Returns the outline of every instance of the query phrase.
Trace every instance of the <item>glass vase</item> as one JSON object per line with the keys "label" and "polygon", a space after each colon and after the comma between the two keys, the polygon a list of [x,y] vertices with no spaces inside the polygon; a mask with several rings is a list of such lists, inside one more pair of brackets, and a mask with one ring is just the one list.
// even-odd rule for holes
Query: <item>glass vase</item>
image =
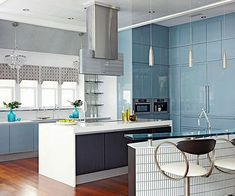
{"label": "glass vase", "polygon": [[13,109],[11,109],[8,114],[8,122],[15,122],[16,120],[16,114],[11,110]]}
{"label": "glass vase", "polygon": [[79,111],[77,107],[74,107],[73,114],[73,118],[79,118]]}

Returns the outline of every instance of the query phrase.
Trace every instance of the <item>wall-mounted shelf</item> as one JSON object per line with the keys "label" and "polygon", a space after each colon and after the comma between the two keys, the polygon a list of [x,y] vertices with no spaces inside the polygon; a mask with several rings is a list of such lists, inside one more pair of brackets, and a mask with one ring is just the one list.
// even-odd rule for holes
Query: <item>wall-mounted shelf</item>
{"label": "wall-mounted shelf", "polygon": [[104,105],[105,104],[86,104],[89,106],[96,107],[100,107]]}
{"label": "wall-mounted shelf", "polygon": [[90,95],[101,95],[105,93],[102,92],[89,92],[88,94],[88,92],[85,94]]}
{"label": "wall-mounted shelf", "polygon": [[90,80],[87,80],[84,82],[89,83],[103,83],[103,81]]}

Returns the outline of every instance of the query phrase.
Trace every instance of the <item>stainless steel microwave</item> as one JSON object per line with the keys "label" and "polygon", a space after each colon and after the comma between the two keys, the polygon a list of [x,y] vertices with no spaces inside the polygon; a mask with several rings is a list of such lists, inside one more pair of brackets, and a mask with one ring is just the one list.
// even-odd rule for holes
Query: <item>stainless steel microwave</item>
{"label": "stainless steel microwave", "polygon": [[133,99],[133,108],[135,113],[138,114],[147,114],[152,112],[152,100],[150,99]]}

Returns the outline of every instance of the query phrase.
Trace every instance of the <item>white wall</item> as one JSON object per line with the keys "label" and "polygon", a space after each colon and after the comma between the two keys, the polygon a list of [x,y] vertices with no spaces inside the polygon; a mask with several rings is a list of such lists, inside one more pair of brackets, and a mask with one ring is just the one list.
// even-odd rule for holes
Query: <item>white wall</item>
{"label": "white wall", "polygon": [[101,102],[105,104],[104,105],[100,110],[100,114],[106,116],[110,116],[112,120],[116,120],[117,118],[117,77],[115,76],[100,76],[100,79],[104,81],[100,88],[103,93]]}

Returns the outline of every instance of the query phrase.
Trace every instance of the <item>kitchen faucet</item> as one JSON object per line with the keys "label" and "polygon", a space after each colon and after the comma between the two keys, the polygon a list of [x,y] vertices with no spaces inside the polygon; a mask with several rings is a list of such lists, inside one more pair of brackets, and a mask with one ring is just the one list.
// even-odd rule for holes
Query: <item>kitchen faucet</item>
{"label": "kitchen faucet", "polygon": [[202,108],[202,110],[198,118],[198,126],[202,125],[201,124],[200,122],[202,117],[204,116],[207,122],[207,124],[209,132],[211,131],[211,124],[209,120],[208,116],[205,110]]}

